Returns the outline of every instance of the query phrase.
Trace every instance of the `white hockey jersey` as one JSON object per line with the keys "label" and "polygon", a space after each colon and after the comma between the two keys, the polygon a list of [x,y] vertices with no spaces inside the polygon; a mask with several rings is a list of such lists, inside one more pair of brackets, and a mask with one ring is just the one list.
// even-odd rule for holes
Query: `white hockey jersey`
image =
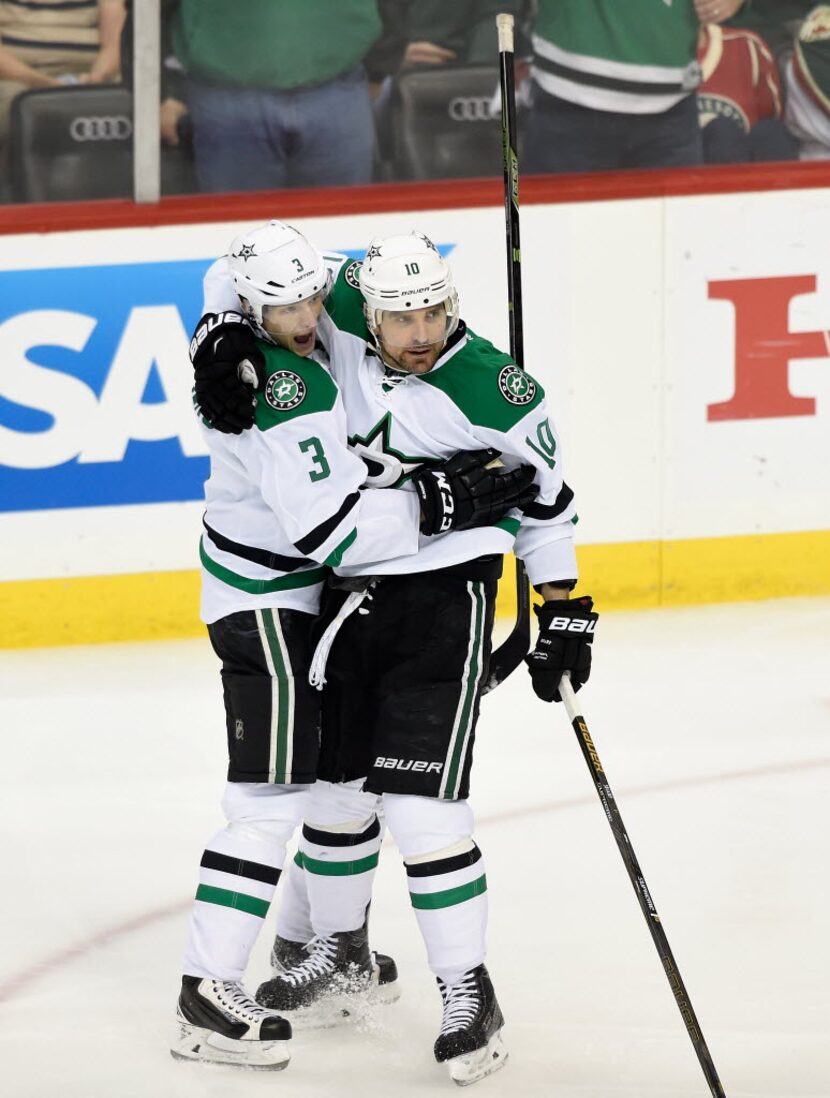
{"label": "white hockey jersey", "polygon": [[255,427],[241,435],[228,435],[203,427],[210,450],[211,472],[206,485],[205,532],[199,549],[203,573],[201,611],[207,624],[235,611],[277,606],[316,613],[327,568],[346,562],[356,566],[367,560],[416,552],[419,544],[419,505],[416,497],[396,492],[360,491],[366,472],[364,463],[346,447],[346,418],[340,394],[325,366],[262,342],[268,381],[257,395]]}
{"label": "white hockey jersey", "polygon": [[495,447],[507,469],[523,464],[534,465],[538,497],[524,513],[516,511],[492,526],[421,538],[417,558],[380,560],[367,563],[345,561],[335,570],[344,575],[405,573],[438,569],[513,549],[524,562],[532,584],[577,578],[573,536],[575,516],[572,491],[564,484],[558,438],[548,417],[543,388],[508,356],[461,324],[430,372],[420,375],[392,373],[366,344],[367,335],[355,262],[341,268],[319,326],[320,339],[330,348],[330,369],[340,388],[346,409],[350,446],[368,464],[367,486],[415,491],[408,478],[418,465],[444,460],[456,452]]}
{"label": "white hockey jersey", "polygon": [[[409,476],[419,464],[441,461],[458,451],[494,447],[508,469],[523,463],[534,465],[540,494],[526,513],[514,512],[493,526],[429,537],[419,535],[416,556],[410,548],[371,555],[382,542],[359,534],[353,551],[330,563],[342,575],[409,573],[438,569],[513,550],[523,559],[532,584],[577,577],[573,540],[574,510],[572,491],[564,484],[558,439],[548,417],[542,388],[531,376],[519,370],[511,358],[461,325],[430,372],[423,375],[393,375],[369,347],[357,279],[358,263],[327,255],[336,278],[317,332],[329,355],[329,368],[340,389],[344,404],[349,446],[364,461],[363,476],[366,487],[395,490],[362,493],[363,497],[399,496],[417,501]],[[205,278],[205,312],[239,308],[225,261],[219,259]],[[389,539],[403,545],[401,525]],[[233,508],[227,511],[227,523],[233,524]],[[377,501],[379,512],[390,505]]]}

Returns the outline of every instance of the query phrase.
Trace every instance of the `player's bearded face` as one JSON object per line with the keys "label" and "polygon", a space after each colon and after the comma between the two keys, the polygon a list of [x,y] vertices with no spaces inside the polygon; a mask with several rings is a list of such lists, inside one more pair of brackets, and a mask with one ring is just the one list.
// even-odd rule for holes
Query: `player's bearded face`
{"label": "player's bearded face", "polygon": [[381,344],[384,359],[394,368],[408,373],[424,374],[433,368],[446,342],[448,318],[444,304],[405,312],[383,312],[378,328],[378,337]]}
{"label": "player's bearded face", "polygon": [[263,327],[277,344],[300,356],[307,356],[313,351],[315,344],[317,323],[323,307],[324,295],[320,292],[302,301],[282,306],[264,306],[262,311],[263,317]]}

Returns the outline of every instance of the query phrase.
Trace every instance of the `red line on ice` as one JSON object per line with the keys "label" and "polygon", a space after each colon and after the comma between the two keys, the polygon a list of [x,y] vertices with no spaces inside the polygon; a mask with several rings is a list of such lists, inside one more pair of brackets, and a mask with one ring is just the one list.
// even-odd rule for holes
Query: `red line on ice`
{"label": "red line on ice", "polygon": [[[83,940],[50,955],[0,982],[0,1003],[12,999],[32,981],[51,974],[55,970],[113,942],[187,910],[193,900],[184,900],[148,911],[131,919],[117,923]],[[830,767],[830,759],[818,758],[732,771],[716,775],[671,779],[655,784],[629,787],[623,790],[620,799],[624,802],[634,797],[696,787],[805,771],[813,769]],[[521,818],[595,804],[597,794],[593,791],[587,795],[511,810],[482,817],[478,821],[478,827]]]}

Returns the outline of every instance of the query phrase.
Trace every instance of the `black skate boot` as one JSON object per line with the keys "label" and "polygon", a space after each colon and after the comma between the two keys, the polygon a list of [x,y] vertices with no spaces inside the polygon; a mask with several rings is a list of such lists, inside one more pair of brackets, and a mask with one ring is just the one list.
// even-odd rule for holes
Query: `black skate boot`
{"label": "black skate boot", "polygon": [[[304,943],[292,940],[276,935],[271,953],[272,974],[275,978],[284,974],[290,969],[299,965],[309,957],[308,946]],[[372,951],[370,955],[374,971],[373,982],[376,986],[386,988],[391,991],[390,985],[395,984],[398,978],[398,973],[395,961],[391,956]],[[384,1001],[395,1001],[387,997]],[[396,992],[394,1000],[400,995]]]}
{"label": "black skate boot", "polygon": [[306,943],[295,941],[276,935],[273,945],[270,958],[273,977],[278,977],[307,959],[308,955]]}
{"label": "black skate boot", "polygon": [[171,1047],[171,1055],[176,1059],[235,1065],[251,1068],[278,1070],[285,1068],[290,1058],[289,1043],[292,1034],[290,1023],[275,1013],[259,1006],[244,989],[241,984],[191,976],[183,976],[182,987],[177,1007],[178,1037]]}
{"label": "black skate boot", "polygon": [[439,978],[437,982],[442,996],[444,1010],[441,1031],[434,1047],[435,1058],[440,1063],[446,1063],[451,1077],[459,1085],[464,1086],[473,1083],[497,1070],[505,1064],[507,1054],[500,1036],[504,1019],[486,968],[483,964],[465,974],[458,983],[448,985]]}
{"label": "black skate boot", "polygon": [[[305,958],[298,964],[260,986],[255,997],[261,1005],[287,1013],[300,1024],[313,1027],[334,1025],[353,1016],[362,1006],[373,1005],[382,994],[377,982],[377,973],[368,946],[366,926],[355,931],[342,932],[326,937],[316,937],[307,945]],[[383,989],[384,993],[392,992],[392,997],[397,998],[397,988],[394,981]],[[384,1001],[392,1001],[387,993]]]}

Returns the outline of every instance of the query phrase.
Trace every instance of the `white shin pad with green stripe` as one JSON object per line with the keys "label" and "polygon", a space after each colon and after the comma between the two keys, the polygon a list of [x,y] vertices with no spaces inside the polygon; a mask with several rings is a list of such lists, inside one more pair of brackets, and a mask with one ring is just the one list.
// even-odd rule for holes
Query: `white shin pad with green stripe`
{"label": "white shin pad with green stripe", "polygon": [[380,808],[380,796],[362,791],[363,778],[348,782],[335,783],[319,780],[311,789],[309,805],[299,844],[298,860],[302,862],[311,911],[311,919],[315,935],[324,937],[338,932],[355,930],[363,925],[370,899],[384,829],[377,815]]}
{"label": "white shin pad with green stripe", "polygon": [[456,983],[464,974],[484,962],[486,951],[486,934],[488,914],[487,885],[484,862],[479,849],[471,837],[474,823],[473,814],[467,801],[450,802],[430,798],[385,794],[383,800],[388,826],[404,859],[411,901],[426,948],[430,970],[448,984]]}
{"label": "white shin pad with green stripe", "polygon": [[223,805],[229,824],[209,841],[201,859],[198,885],[183,962],[183,974],[227,981],[240,981],[244,974],[250,954],[270,905],[285,859],[285,847],[303,815],[307,802],[307,786],[286,787],[255,783],[228,783]]}

